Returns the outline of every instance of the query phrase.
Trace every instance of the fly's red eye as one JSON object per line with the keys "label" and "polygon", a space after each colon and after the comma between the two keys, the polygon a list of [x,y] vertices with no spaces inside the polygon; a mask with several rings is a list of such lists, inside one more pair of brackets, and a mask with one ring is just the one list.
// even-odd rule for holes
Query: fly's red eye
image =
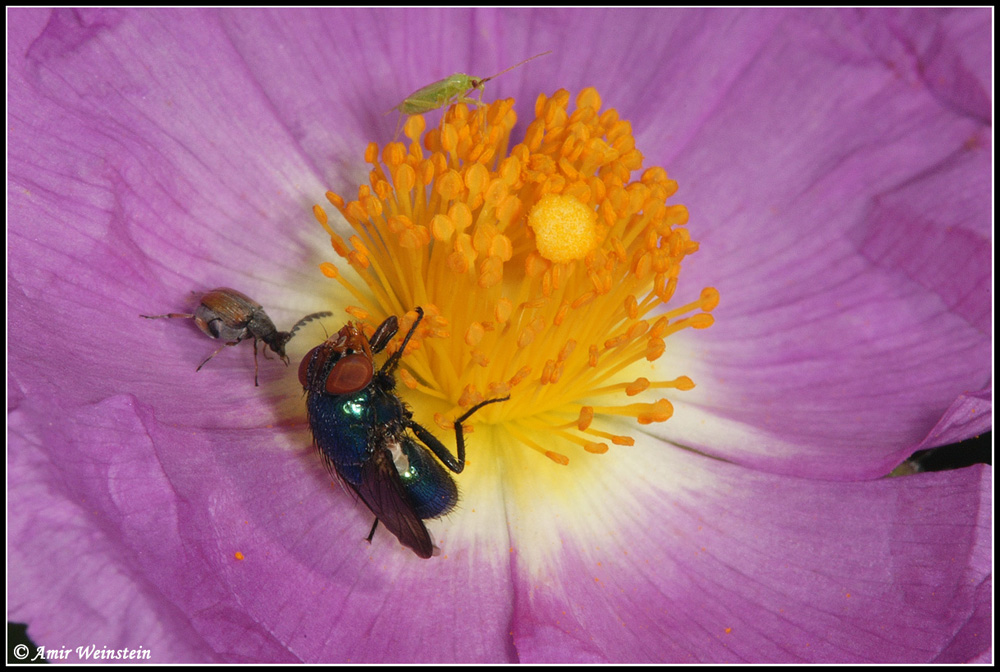
{"label": "fly's red eye", "polygon": [[345,356],[334,364],[326,381],[325,387],[327,394],[339,395],[348,394],[360,391],[372,382],[374,371],[372,358],[363,353],[353,353]]}
{"label": "fly's red eye", "polygon": [[298,378],[304,389],[308,387],[309,365],[315,355],[313,354],[323,346],[318,346],[310,350],[301,361],[298,371]]}

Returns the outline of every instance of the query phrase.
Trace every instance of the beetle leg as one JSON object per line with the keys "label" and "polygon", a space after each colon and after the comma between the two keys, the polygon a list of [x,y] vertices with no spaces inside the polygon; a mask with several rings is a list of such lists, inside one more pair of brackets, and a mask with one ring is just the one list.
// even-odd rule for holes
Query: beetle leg
{"label": "beetle leg", "polygon": [[169,318],[193,318],[196,316],[193,314],[171,313],[170,314],[158,315],[140,315],[140,316],[148,319]]}
{"label": "beetle leg", "polygon": [[[253,342],[254,355],[255,375],[255,387],[259,387],[258,376],[258,369],[257,348],[258,340],[255,335]],[[266,359],[266,351],[265,354],[264,352]]]}
{"label": "beetle leg", "polygon": [[196,368],[196,372],[200,370],[204,365],[225,348],[228,347],[237,345],[240,341],[235,341],[233,342],[228,342],[226,343],[215,351],[207,358]]}
{"label": "beetle leg", "polygon": [[369,534],[366,539],[369,544],[371,544],[374,535],[379,522],[379,519],[376,517],[373,525]]}

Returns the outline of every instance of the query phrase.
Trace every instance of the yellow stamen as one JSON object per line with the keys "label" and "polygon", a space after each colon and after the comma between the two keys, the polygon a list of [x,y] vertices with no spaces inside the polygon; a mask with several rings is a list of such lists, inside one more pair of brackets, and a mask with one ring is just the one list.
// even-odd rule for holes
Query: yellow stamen
{"label": "yellow stamen", "polygon": [[[452,408],[435,416],[438,426],[449,428],[462,409],[486,399],[509,394],[511,400],[483,408],[470,422],[496,424],[518,442],[564,466],[575,456],[594,455],[634,443],[634,438],[606,431],[607,420],[618,415],[642,424],[667,421],[674,405],[655,394],[676,394],[695,387],[687,375],[661,380],[649,365],[666,351],[668,338],[679,330],[710,327],[719,296],[714,288],[705,288],[696,300],[670,309],[663,307],[678,290],[682,260],[699,248],[687,232],[688,209],[666,202],[678,189],[661,167],[648,168],[633,182],[630,175],[643,165],[629,125],[613,110],[603,110],[596,89],[586,89],[577,96],[574,111],[567,91],[539,97],[522,142],[509,147],[516,117],[512,100],[501,100],[471,112],[462,104],[448,110],[439,127],[428,130],[421,116],[410,116],[402,129],[410,144],[369,145],[364,156],[371,165],[370,184],[361,187],[354,202],[329,192],[327,198],[354,230],[346,242],[321,206],[314,207],[315,218],[329,235],[334,252],[350,266],[359,284],[327,261],[320,272],[347,288],[358,303],[346,311],[372,328],[389,315],[403,315],[422,305],[427,317],[411,341],[399,372],[401,388],[449,402]],[[414,313],[401,320],[397,346]]]}

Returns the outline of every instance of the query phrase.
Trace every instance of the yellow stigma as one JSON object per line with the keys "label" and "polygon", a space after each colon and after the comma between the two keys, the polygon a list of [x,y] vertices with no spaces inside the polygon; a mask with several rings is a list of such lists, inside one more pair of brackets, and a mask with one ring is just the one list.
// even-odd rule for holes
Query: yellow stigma
{"label": "yellow stigma", "polygon": [[557,263],[583,259],[594,247],[597,240],[596,220],[597,216],[594,210],[571,196],[556,194],[543,196],[532,208],[527,219],[528,226],[535,232],[537,250],[545,259]]}
{"label": "yellow stigma", "polygon": [[358,304],[344,309],[371,330],[389,315],[401,316],[399,339],[412,323],[415,305],[427,314],[402,361],[399,378],[404,386],[439,400],[436,421],[444,428],[465,408],[485,399],[510,395],[510,400],[485,407],[469,422],[493,424],[517,443],[532,448],[560,465],[633,444],[633,438],[609,431],[609,418],[628,417],[640,425],[668,420],[674,411],[669,398],[695,386],[688,376],[665,373],[652,365],[666,350],[666,338],[682,329],[710,327],[719,292],[709,287],[688,304],[666,306],[676,292],[683,259],[699,248],[686,229],[689,214],[684,206],[666,203],[678,188],[661,167],[648,168],[631,180],[643,164],[629,125],[612,109],[602,111],[598,92],[585,88],[571,111],[568,91],[539,96],[522,142],[509,147],[516,118],[513,99],[501,100],[470,113],[465,104],[450,107],[439,127],[426,132],[422,116],[410,116],[403,128],[409,143],[369,144],[370,181],[351,202],[330,191],[326,196],[355,232],[346,240],[335,231],[325,209],[315,205],[314,214],[331,238],[334,251],[355,271],[349,279],[333,262],[321,264],[321,271],[351,292]]}

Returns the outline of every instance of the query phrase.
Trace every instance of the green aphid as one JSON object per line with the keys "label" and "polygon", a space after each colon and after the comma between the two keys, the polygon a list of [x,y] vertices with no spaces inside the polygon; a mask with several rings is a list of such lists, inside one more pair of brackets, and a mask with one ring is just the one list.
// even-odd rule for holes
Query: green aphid
{"label": "green aphid", "polygon": [[[419,89],[410,94],[399,104],[386,112],[400,111],[400,121],[403,115],[422,114],[451,104],[466,103],[480,107],[484,105],[482,98],[485,83],[538,57],[552,53],[551,51],[545,51],[486,78],[478,78],[462,73],[456,73]],[[473,90],[480,90],[479,99],[469,98],[465,94]],[[399,123],[395,134],[398,135]]]}

